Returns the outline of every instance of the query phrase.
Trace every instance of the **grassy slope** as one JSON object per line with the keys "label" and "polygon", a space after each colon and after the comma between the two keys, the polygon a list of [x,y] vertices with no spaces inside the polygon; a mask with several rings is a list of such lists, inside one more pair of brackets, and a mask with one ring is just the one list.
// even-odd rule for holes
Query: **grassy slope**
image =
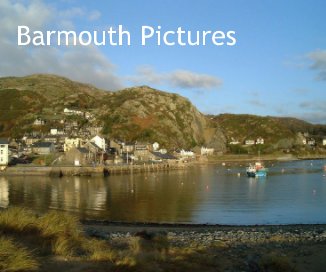
{"label": "grassy slope", "polygon": [[223,114],[212,117],[214,121],[219,123],[223,131],[229,140],[233,137],[243,143],[246,139],[255,139],[262,136],[266,142],[275,143],[282,139],[291,139],[295,138],[298,132],[308,132],[312,135],[322,136],[326,134],[326,125],[314,125],[299,119],[282,117],[274,117],[268,116],[264,117],[260,116],[244,114]]}
{"label": "grassy slope", "polygon": [[[326,125],[312,125],[306,122],[292,118],[263,117],[251,115],[242,115],[224,114],[217,116],[204,116],[186,99],[178,95],[159,91],[146,86],[130,88],[115,92],[103,91],[90,85],[78,83],[65,78],[52,75],[33,75],[25,77],[14,77],[0,78],[0,137],[20,137],[25,132],[33,130],[32,123],[38,116],[45,118],[61,117],[64,107],[81,109],[92,112],[97,118],[96,124],[103,125],[105,134],[115,138],[128,141],[157,141],[169,148],[180,147],[190,148],[196,145],[206,145],[210,143],[215,147],[217,142],[221,147],[225,146],[225,137],[229,141],[232,137],[242,142],[246,139],[250,138],[254,139],[260,136],[264,138],[267,143],[274,144],[281,140],[293,140],[298,132],[309,132],[320,137],[326,134]],[[48,123],[48,127],[44,127],[44,132],[52,126],[61,126],[54,121]]]}
{"label": "grassy slope", "polygon": [[[21,208],[12,208],[0,211],[0,271],[137,271],[267,271],[319,271],[325,263],[323,256],[326,249],[324,240],[301,238],[298,226],[284,227],[284,231],[270,232],[267,240],[263,239],[241,238],[232,242],[224,239],[221,235],[221,240],[206,242],[194,240],[187,243],[176,244],[170,239],[178,239],[178,237],[166,239],[157,232],[157,237],[149,240],[133,236],[127,236],[121,239],[104,239],[92,238],[84,234],[82,227],[76,218],[68,214],[54,211],[40,216]],[[266,233],[266,226],[261,229],[255,227],[248,232],[252,235]],[[247,229],[239,227],[239,229],[233,229],[226,233],[244,233]],[[289,239],[288,230],[292,233]],[[204,228],[203,233],[209,234]],[[309,231],[309,227],[303,228]]]}

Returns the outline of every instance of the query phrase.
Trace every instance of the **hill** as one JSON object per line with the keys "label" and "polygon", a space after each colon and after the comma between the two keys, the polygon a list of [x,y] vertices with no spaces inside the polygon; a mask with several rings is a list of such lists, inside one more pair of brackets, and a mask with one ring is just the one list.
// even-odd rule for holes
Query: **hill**
{"label": "hill", "polygon": [[263,137],[270,150],[292,146],[301,141],[303,136],[298,133],[306,132],[320,139],[326,135],[326,125],[315,125],[293,118],[265,117],[250,115],[223,114],[216,116],[205,116],[194,107],[189,100],[176,94],[161,91],[145,86],[129,88],[114,92],[102,90],[90,85],[76,82],[59,76],[38,74],[24,77],[10,77],[0,78],[0,137],[20,137],[26,133],[34,130],[33,123],[38,116],[49,121],[42,129],[45,133],[52,127],[58,127],[63,126],[57,120],[68,118],[62,114],[65,107],[90,112],[94,117],[93,121],[77,118],[80,128],[84,126],[103,126],[102,133],[106,136],[126,141],[157,141],[166,148],[190,148],[203,145],[215,148],[220,151],[225,151],[228,143],[233,138],[242,143],[247,139]]}
{"label": "hill", "polygon": [[21,136],[26,132],[31,131],[34,120],[39,116],[51,119],[55,116],[60,117],[65,107],[90,111],[95,117],[95,124],[103,126],[103,134],[115,138],[127,141],[157,141],[167,148],[173,148],[180,147],[189,148],[199,145],[209,145],[221,150],[225,150],[225,141],[224,136],[216,125],[213,126],[209,119],[201,113],[186,99],[178,95],[160,91],[144,86],[130,88],[115,92],[101,90],[89,85],[78,83],[65,78],[52,75],[34,75],[25,77],[9,77],[0,79],[0,136],[9,136],[16,137]]}
{"label": "hill", "polygon": [[286,148],[302,144],[303,134],[307,134],[319,141],[326,135],[326,125],[317,125],[311,124],[305,121],[294,118],[284,117],[260,116],[245,114],[223,114],[216,116],[210,116],[211,120],[219,125],[223,133],[228,140],[228,142],[233,139],[242,143],[249,138],[254,140],[260,137],[264,138],[265,142],[271,149]]}

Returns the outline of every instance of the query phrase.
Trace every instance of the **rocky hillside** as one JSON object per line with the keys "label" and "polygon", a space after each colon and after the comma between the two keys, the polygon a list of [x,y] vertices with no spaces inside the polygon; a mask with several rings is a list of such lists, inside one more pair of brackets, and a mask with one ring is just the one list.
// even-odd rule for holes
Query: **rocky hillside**
{"label": "rocky hillside", "polygon": [[190,148],[203,145],[213,147],[217,150],[225,151],[228,143],[233,138],[243,143],[245,139],[263,137],[271,149],[275,149],[293,145],[302,139],[298,136],[298,132],[308,132],[320,139],[326,135],[326,125],[313,125],[298,119],[290,118],[264,117],[249,115],[224,114],[216,116],[206,116],[199,112],[187,99],[176,94],[159,91],[146,86],[134,87],[114,92],[97,89],[93,86],[72,81],[65,78],[52,75],[33,75],[25,77],[12,77],[0,78],[0,137],[20,137],[26,132],[34,131],[33,122],[38,116],[49,121],[43,129],[45,133],[52,127],[60,127],[58,120],[66,118],[63,114],[64,107],[91,112],[95,118],[92,122],[85,120],[78,120],[80,127],[91,126],[103,126],[103,135],[126,141],[157,141],[166,148]]}
{"label": "rocky hillside", "polygon": [[189,148],[199,145],[208,145],[221,150],[225,149],[225,139],[217,124],[212,123],[209,118],[200,113],[188,100],[178,95],[159,91],[146,86],[136,87],[114,92],[100,90],[92,86],[71,81],[65,78],[52,75],[33,75],[26,77],[9,77],[0,79],[0,136],[19,136],[27,131],[31,131],[33,121],[38,117],[52,119],[61,115],[65,107],[86,110],[94,114],[96,118],[95,123],[103,126],[103,134],[115,138],[127,141],[137,140],[142,141],[157,141],[167,148],[173,148],[180,147]]}
{"label": "rocky hillside", "polygon": [[237,140],[242,143],[247,139],[256,139],[259,137],[263,137],[266,144],[271,146],[275,149],[280,148],[287,148],[294,145],[303,143],[302,142],[303,133],[307,133],[311,136],[320,141],[326,134],[326,125],[314,125],[299,119],[294,118],[282,117],[260,116],[244,114],[223,114],[216,116],[210,116],[211,120],[220,126],[221,129],[228,141]]}

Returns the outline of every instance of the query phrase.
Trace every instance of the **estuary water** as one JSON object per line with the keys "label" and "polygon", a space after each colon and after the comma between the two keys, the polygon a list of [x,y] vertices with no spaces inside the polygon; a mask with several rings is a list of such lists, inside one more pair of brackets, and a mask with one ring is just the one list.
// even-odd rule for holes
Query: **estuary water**
{"label": "estuary water", "polygon": [[326,160],[307,160],[305,161],[279,162],[271,162],[267,164],[269,171],[267,178],[247,178],[245,172],[245,164],[236,163],[223,165],[197,165],[184,170],[103,177],[67,177],[59,178],[37,177],[0,177],[0,207],[22,206],[40,213],[50,210],[59,210],[69,212],[83,219],[92,219],[131,222],[148,222],[229,224],[237,225],[272,224],[299,224],[326,223],[326,173],[323,169],[326,164]]}

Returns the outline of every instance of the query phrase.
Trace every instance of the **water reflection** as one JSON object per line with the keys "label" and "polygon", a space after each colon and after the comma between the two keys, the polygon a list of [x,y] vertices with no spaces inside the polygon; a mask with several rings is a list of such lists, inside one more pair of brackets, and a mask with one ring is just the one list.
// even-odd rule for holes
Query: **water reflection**
{"label": "water reflection", "polygon": [[0,207],[3,208],[7,208],[9,204],[9,188],[8,179],[7,181],[4,177],[0,177]]}
{"label": "water reflection", "polygon": [[68,211],[77,215],[82,218],[106,219],[116,221],[204,223],[235,224],[307,223],[326,223],[326,214],[324,210],[326,203],[326,179],[322,170],[325,161],[305,161],[277,163],[271,167],[272,174],[263,179],[246,178],[243,166],[235,165],[231,166],[211,165],[196,166],[186,171],[177,171],[115,176],[105,178],[73,177],[56,178],[34,177],[12,177],[8,178],[0,177],[0,207],[24,206],[40,212],[44,212],[51,209]]}

